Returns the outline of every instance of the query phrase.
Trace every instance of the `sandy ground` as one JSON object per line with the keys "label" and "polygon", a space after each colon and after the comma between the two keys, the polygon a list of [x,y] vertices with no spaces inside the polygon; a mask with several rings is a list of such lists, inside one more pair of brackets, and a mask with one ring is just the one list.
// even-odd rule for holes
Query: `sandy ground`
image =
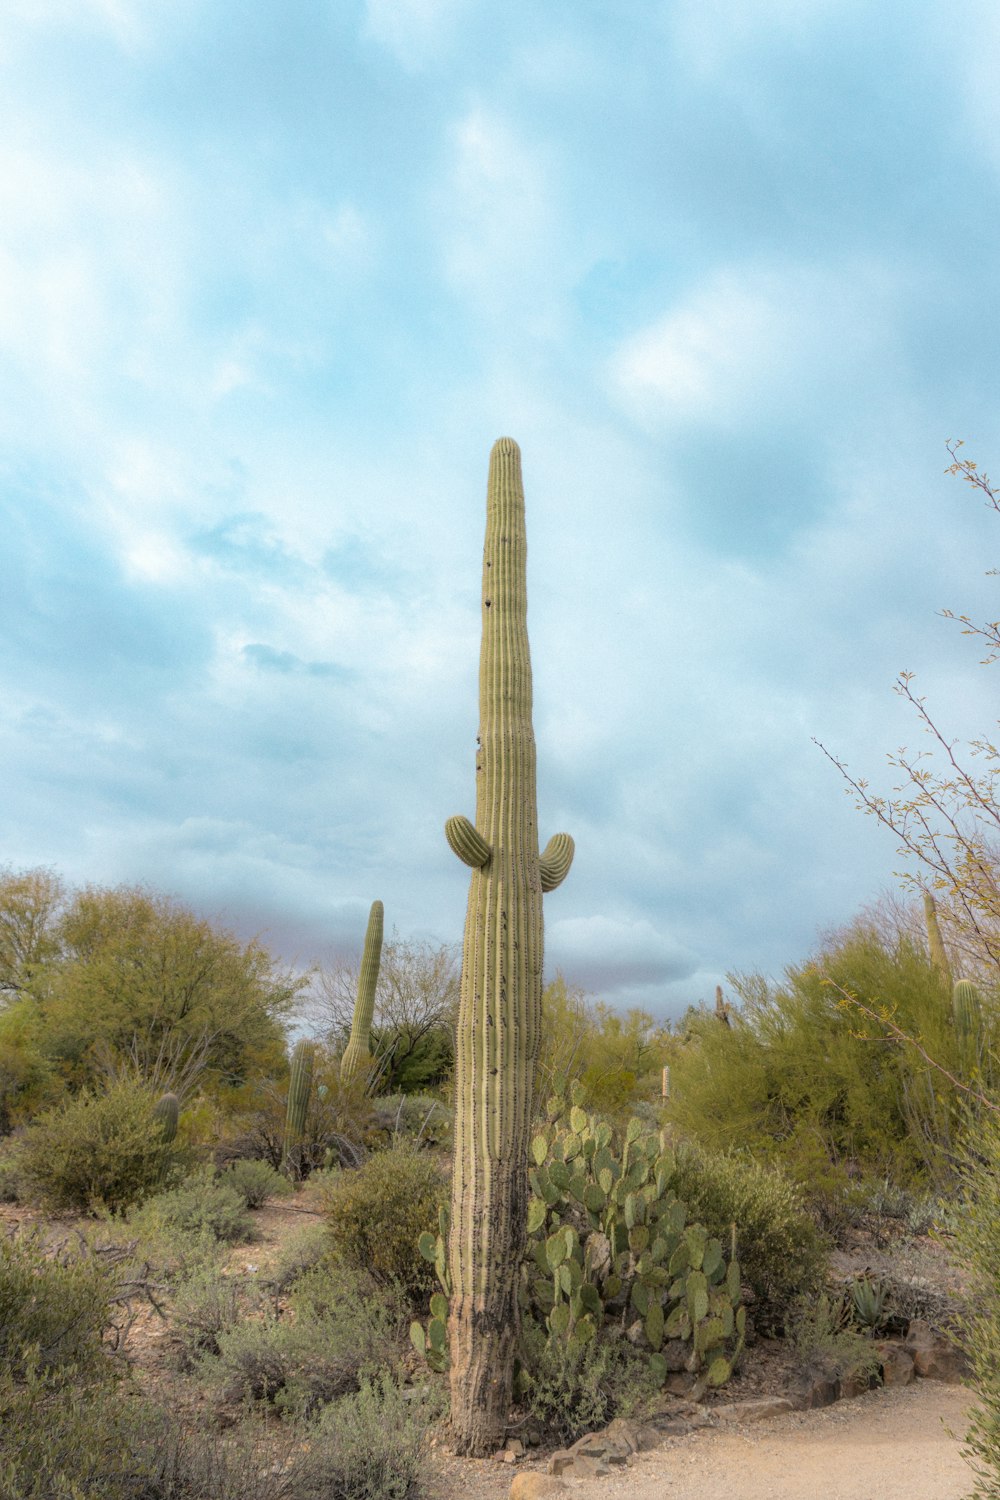
{"label": "sandy ground", "polygon": [[[586,1500],[756,1500],[960,1500],[971,1488],[972,1474],[960,1451],[970,1397],[965,1388],[920,1380],[907,1388],[874,1392],[819,1410],[792,1414],[741,1428],[700,1430],[640,1456],[634,1467],[603,1479],[574,1482],[565,1493]],[[512,1469],[495,1463],[473,1464],[450,1460],[436,1464],[427,1486],[428,1500],[501,1500],[509,1491]]]}

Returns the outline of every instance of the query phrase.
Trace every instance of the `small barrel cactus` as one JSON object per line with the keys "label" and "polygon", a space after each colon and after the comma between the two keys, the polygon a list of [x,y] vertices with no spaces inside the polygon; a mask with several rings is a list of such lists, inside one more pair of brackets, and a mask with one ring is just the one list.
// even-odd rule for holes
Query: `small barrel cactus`
{"label": "small barrel cactus", "polygon": [[369,1047],[383,937],[384,912],[383,903],[377,899],[371,906],[368,922],[359,977],[358,990],[349,1040],[341,1060],[340,1077],[345,1082],[360,1074],[366,1074],[371,1066]]}
{"label": "small barrel cactus", "polygon": [[297,1043],[292,1054],[286,1115],[286,1122],[283,1152],[284,1166],[288,1171],[294,1150],[301,1142],[303,1136],[311,1091],[315,1049],[313,1043],[303,1039]]}

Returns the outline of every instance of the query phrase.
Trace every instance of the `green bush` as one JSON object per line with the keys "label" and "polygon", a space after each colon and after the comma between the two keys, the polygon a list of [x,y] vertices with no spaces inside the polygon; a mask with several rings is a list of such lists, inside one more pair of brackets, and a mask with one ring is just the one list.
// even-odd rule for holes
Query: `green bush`
{"label": "green bush", "polygon": [[586,1343],[550,1339],[543,1327],[529,1318],[522,1329],[522,1352],[515,1380],[515,1395],[549,1440],[567,1446],[585,1433],[600,1429],[615,1417],[631,1415],[655,1399],[660,1387],[650,1368],[648,1358],[623,1339],[614,1339],[606,1332]]}
{"label": "green bush", "polygon": [[219,1337],[235,1325],[244,1313],[239,1284],[234,1278],[224,1276],[215,1267],[201,1267],[181,1284],[174,1296],[171,1312],[171,1327],[180,1369],[191,1370],[202,1356],[219,1354]]}
{"label": "green bush", "polygon": [[35,1370],[20,1384],[0,1374],[0,1492],[5,1500],[178,1500],[290,1500],[285,1462],[295,1463],[294,1443],[304,1435],[293,1429],[277,1438],[245,1423],[220,1433],[192,1430],[181,1419],[141,1398],[127,1380],[101,1386],[85,1381],[55,1384]]}
{"label": "green bush", "polygon": [[10,1137],[0,1142],[0,1202],[16,1203],[20,1201],[25,1191],[21,1161],[20,1138]]}
{"label": "green bush", "polygon": [[971,1366],[971,1381],[976,1397],[966,1438],[965,1453],[976,1474],[974,1495],[995,1500],[1000,1496],[1000,1283],[996,1274],[1000,1259],[1000,1121],[995,1114],[985,1114],[968,1133],[962,1156],[960,1202],[953,1222],[954,1248],[967,1277],[966,1299],[957,1323]]}
{"label": "green bush", "polygon": [[129,1225],[140,1233],[158,1236],[204,1237],[223,1243],[245,1242],[253,1237],[253,1227],[248,1215],[243,1195],[235,1187],[217,1179],[211,1168],[203,1168],[180,1183],[177,1187],[151,1198],[129,1216]]}
{"label": "green bush", "polygon": [[950,989],[921,946],[904,933],[889,938],[870,920],[860,919],[806,964],[788,968],[785,983],[775,986],[757,975],[732,977],[741,1003],[724,1027],[708,1012],[691,1012],[671,1060],[670,1118],[685,1132],[712,1150],[748,1149],[756,1158],[782,1164],[837,1228],[837,1203],[857,1175],[917,1187],[946,1182],[951,1170],[960,1114],[959,1093],[912,1048],[888,1043],[883,1027],[843,999],[843,991],[856,996],[877,1013],[886,1008],[905,1033],[920,1038],[928,1053],[954,1072],[960,1071],[957,1038],[952,1024]]}
{"label": "green bush", "polygon": [[356,1171],[345,1171],[323,1189],[323,1205],[327,1220],[332,1251],[347,1266],[370,1275],[381,1285],[399,1284],[414,1299],[428,1295],[435,1285],[434,1272],[418,1251],[419,1236],[437,1225],[438,1211],[448,1197],[447,1183],[433,1157],[399,1145],[374,1154]]}
{"label": "green bush", "polygon": [[270,1198],[290,1195],[295,1191],[289,1180],[268,1163],[260,1160],[242,1159],[231,1163],[219,1179],[226,1187],[235,1189],[241,1196],[246,1207],[251,1210],[258,1209]]}
{"label": "green bush", "polygon": [[404,1337],[405,1317],[392,1296],[376,1295],[363,1283],[346,1276],[342,1266],[326,1264],[304,1274],[292,1289],[289,1314],[269,1313],[258,1319],[241,1321],[217,1334],[218,1358],[205,1361],[204,1369],[228,1401],[249,1400],[269,1402],[284,1410],[307,1415],[329,1401],[357,1390],[362,1379],[390,1372],[398,1363]]}
{"label": "green bush", "polygon": [[308,1223],[287,1239],[282,1246],[275,1264],[267,1280],[267,1285],[279,1296],[286,1294],[299,1278],[329,1257],[330,1251],[328,1233],[325,1225],[321,1223]]}
{"label": "green bush", "polygon": [[343,1399],[327,1409],[311,1430],[308,1446],[296,1468],[293,1480],[296,1500],[408,1500],[417,1493],[420,1473],[420,1448],[423,1427],[416,1422],[411,1407],[389,1381],[377,1385],[364,1381],[357,1394]]}
{"label": "green bush", "polygon": [[81,1255],[58,1260],[48,1256],[34,1240],[11,1237],[0,1239],[0,1371],[21,1380],[30,1362],[42,1375],[70,1366],[75,1372],[103,1367],[102,1335],[109,1322],[110,1288],[106,1272],[95,1260]]}
{"label": "green bush", "polygon": [[130,1081],[115,1081],[99,1094],[86,1090],[37,1116],[20,1137],[19,1174],[27,1193],[39,1199],[50,1212],[91,1212],[100,1207],[116,1213],[152,1195],[162,1184],[166,1172],[181,1158],[176,1148],[165,1144],[152,1115],[156,1100],[153,1092]]}
{"label": "green bush", "polygon": [[389,1095],[380,1095],[373,1101],[377,1127],[387,1138],[395,1143],[407,1142],[426,1147],[450,1149],[453,1137],[454,1113],[452,1108],[441,1100],[425,1094],[396,1093]]}
{"label": "green bush", "polygon": [[828,1244],[803,1206],[801,1193],[780,1168],[765,1166],[740,1153],[712,1153],[686,1143],[676,1150],[676,1168],[670,1186],[687,1205],[689,1218],[699,1221],[728,1247],[732,1230],[736,1225],[736,1251],[741,1279],[754,1293],[752,1312],[755,1329],[763,1333],[781,1332],[794,1297],[816,1291],[822,1283],[827,1257]]}

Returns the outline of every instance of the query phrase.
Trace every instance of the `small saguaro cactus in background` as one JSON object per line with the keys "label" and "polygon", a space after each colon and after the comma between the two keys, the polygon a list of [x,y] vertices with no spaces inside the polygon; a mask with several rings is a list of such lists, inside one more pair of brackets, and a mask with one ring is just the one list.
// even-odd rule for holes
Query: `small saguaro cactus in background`
{"label": "small saguaro cactus in background", "polygon": [[179,1102],[176,1094],[168,1092],[162,1095],[153,1107],[153,1120],[159,1130],[161,1140],[164,1145],[172,1145],[177,1135],[179,1116]]}
{"label": "small saguaro cactus in background", "polygon": [[951,971],[938,920],[935,900],[932,892],[924,890],[923,899],[929,954],[933,966],[947,983],[951,985]]}
{"label": "small saguaro cactus in background", "polygon": [[963,1070],[968,1074],[981,1070],[982,1063],[984,1018],[982,1001],[978,988],[971,981],[961,980],[955,983],[952,992],[952,1014]]}
{"label": "small saguaro cactus in background", "polygon": [[383,903],[376,899],[370,909],[359,977],[357,998],[353,1015],[350,1037],[341,1060],[340,1077],[345,1082],[359,1074],[368,1072],[371,1064],[369,1045],[383,938],[384,912]]}
{"label": "small saguaro cactus in background", "polygon": [[731,1025],[729,1005],[725,1001],[721,985],[717,985],[715,992],[715,1016],[720,1022],[728,1027]]}
{"label": "small saguaro cactus in background", "polygon": [[303,1039],[296,1044],[292,1054],[287,1102],[283,1162],[286,1171],[290,1170],[292,1154],[301,1141],[303,1136],[311,1091],[315,1049],[313,1042]]}
{"label": "small saguaro cactus in background", "polygon": [[448,1257],[452,1436],[458,1453],[482,1455],[496,1451],[506,1431],[519,1323],[518,1276],[526,1239],[528,1144],[540,1026],[543,949],[542,894],[561,884],[573,858],[573,840],[557,833],[539,855],[531,671],[527,630],[525,521],[520,452],[513,439],[500,438],[490,456],[483,572],[475,824],[462,815],[448,819],[445,834],[454,853],[472,869],[465,927],[455,1063],[455,1143]]}

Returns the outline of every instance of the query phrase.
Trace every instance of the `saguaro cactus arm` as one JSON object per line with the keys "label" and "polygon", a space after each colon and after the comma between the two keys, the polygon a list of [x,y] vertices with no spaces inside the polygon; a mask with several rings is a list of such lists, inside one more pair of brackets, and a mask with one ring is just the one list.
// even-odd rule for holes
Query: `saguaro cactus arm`
{"label": "saguaro cactus arm", "polygon": [[480,835],[469,819],[463,815],[455,815],[447,820],[445,827],[446,838],[451,849],[465,864],[473,868],[482,868],[490,858],[490,846]]}
{"label": "saguaro cactus arm", "polygon": [[548,892],[558,887],[568,874],[574,856],[575,846],[572,837],[565,833],[557,833],[551,837],[539,858],[539,867],[542,892]]}

